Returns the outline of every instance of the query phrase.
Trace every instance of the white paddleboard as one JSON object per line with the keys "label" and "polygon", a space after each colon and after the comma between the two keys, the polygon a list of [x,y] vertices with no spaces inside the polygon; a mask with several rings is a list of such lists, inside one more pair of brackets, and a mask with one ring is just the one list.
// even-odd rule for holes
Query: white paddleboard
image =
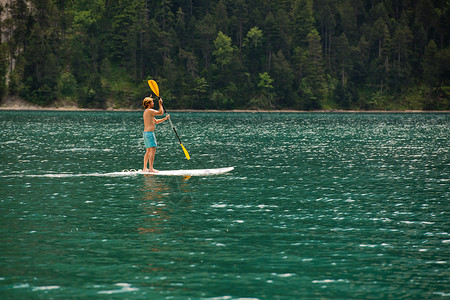
{"label": "white paddleboard", "polygon": [[136,171],[130,171],[110,173],[109,174],[118,176],[121,175],[125,175],[130,174],[128,175],[139,174],[147,174],[161,176],[201,176],[216,175],[226,173],[232,171],[235,167],[224,167],[226,168],[203,169],[178,170],[162,170],[157,173],[149,172],[143,172],[142,170]]}
{"label": "white paddleboard", "polygon": [[168,170],[160,171],[157,173],[148,172],[144,172],[141,170],[125,170],[121,172],[101,173],[96,173],[76,174],[66,173],[58,174],[54,173],[40,174],[28,174],[18,175],[20,174],[1,176],[4,177],[47,177],[54,178],[77,177],[91,177],[114,176],[135,176],[141,174],[147,175],[168,176],[201,176],[216,175],[226,173],[232,171],[235,167],[224,167],[226,168],[202,169],[180,170]]}

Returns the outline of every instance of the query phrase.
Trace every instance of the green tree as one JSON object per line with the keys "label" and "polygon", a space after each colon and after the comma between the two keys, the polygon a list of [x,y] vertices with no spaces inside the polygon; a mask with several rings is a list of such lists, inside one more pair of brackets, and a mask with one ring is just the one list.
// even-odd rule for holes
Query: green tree
{"label": "green tree", "polygon": [[379,83],[380,89],[381,94],[386,87],[386,79],[389,75],[390,62],[389,57],[391,50],[391,39],[389,30],[388,25],[383,18],[380,18],[375,22],[372,34],[376,44],[378,56],[372,59],[371,66],[371,72],[375,81]]}
{"label": "green tree", "polygon": [[350,68],[350,47],[349,42],[345,33],[342,33],[340,37],[338,38],[336,44],[337,42],[336,50],[337,48],[337,58],[339,62],[340,67],[341,79],[341,84],[344,88],[345,87],[347,78],[346,73],[346,69]]}
{"label": "green tree", "polygon": [[293,0],[292,3],[293,32],[293,46],[306,46],[308,42],[307,39],[307,35],[314,29],[314,25],[315,21],[313,14],[313,0]]}
{"label": "green tree", "polygon": [[197,97],[198,102],[200,102],[207,93],[208,88],[209,86],[205,78],[201,77],[197,77],[194,82],[194,86],[193,90]]}
{"label": "green tree", "polygon": [[100,74],[96,73],[91,74],[87,82],[87,85],[80,89],[80,94],[78,103],[81,107],[88,108],[105,108],[106,100],[106,92],[101,82]]}
{"label": "green tree", "polygon": [[341,2],[338,6],[338,13],[340,21],[340,26],[343,32],[352,39],[357,38],[357,34],[358,30],[357,25],[358,11],[360,11],[363,5],[360,1],[348,0],[343,1],[339,1]]}
{"label": "green tree", "polygon": [[264,50],[262,46],[264,39],[263,31],[258,28],[260,27],[255,26],[250,29],[247,33],[243,44],[245,55],[246,64],[251,74],[255,74],[262,70],[262,65],[265,59]]}
{"label": "green tree", "polygon": [[325,0],[315,0],[316,7],[316,11],[317,19],[320,25],[320,33],[322,37],[322,46],[326,63],[326,66],[329,71],[331,68],[332,44],[334,48],[334,42],[332,43],[333,36],[336,26],[337,21],[336,20],[337,9],[336,6],[338,4],[333,1]]}
{"label": "green tree", "polygon": [[288,60],[280,49],[277,54],[274,55],[273,62],[272,73],[274,90],[277,91],[273,94],[275,94],[279,100],[278,102],[280,107],[288,108],[293,106],[295,102],[295,96],[293,90],[295,77],[291,66]]}
{"label": "green tree", "polygon": [[228,33],[228,16],[227,9],[225,5],[222,0],[219,0],[215,8],[215,15],[217,26],[217,30],[221,31],[222,32]]}
{"label": "green tree", "polygon": [[352,96],[349,90],[349,89],[344,86],[343,86],[341,82],[338,83],[334,92],[334,98],[335,100],[342,108],[346,109],[350,108],[352,101]]}
{"label": "green tree", "polygon": [[197,58],[193,52],[191,51],[186,51],[180,47],[179,50],[179,54],[180,58],[186,62],[186,67],[188,71],[188,73],[193,77],[191,78],[195,80],[197,78],[198,68],[198,62]]}
{"label": "green tree", "polygon": [[45,36],[46,35],[39,23],[35,23],[32,29],[29,39],[29,44],[26,48],[23,54],[24,60],[24,72],[23,70],[24,86],[20,94],[27,100],[42,105],[47,105],[56,100],[58,78],[60,72],[56,57],[51,48]]}
{"label": "green tree", "polygon": [[200,50],[202,51],[204,62],[204,68],[207,69],[209,68],[209,59],[211,55],[211,43],[217,34],[216,27],[214,20],[211,14],[207,13],[196,25],[196,35],[198,35],[197,43],[200,45]]}
{"label": "green tree", "polygon": [[122,1],[112,1],[109,5],[108,9],[108,13],[111,19],[111,28],[109,34],[109,39],[110,49],[109,47],[110,56],[113,60],[118,61],[129,58],[130,53],[127,51],[130,31],[133,25],[133,17],[135,13],[130,4],[126,2]]}
{"label": "green tree", "polygon": [[307,79],[307,81],[311,88],[317,102],[312,104],[316,108],[321,108],[320,100],[324,100],[326,96],[325,83],[325,76],[323,64],[323,58],[321,44],[320,40],[320,36],[317,30],[313,29],[307,36],[308,42],[307,59],[304,70],[304,74]]}
{"label": "green tree", "polygon": [[236,38],[239,51],[241,51],[244,41],[244,27],[249,20],[248,17],[248,5],[245,0],[234,0],[231,4],[231,11],[232,11],[229,23],[231,31],[235,33]]}
{"label": "green tree", "polygon": [[400,89],[406,91],[409,81],[412,69],[409,61],[409,57],[411,54],[411,46],[413,38],[412,32],[407,23],[407,18],[406,13],[403,13],[401,18],[393,34],[392,40],[392,44],[394,52],[395,57],[395,61],[393,62],[392,83],[395,89]]}
{"label": "green tree", "polygon": [[271,90],[273,89],[273,84],[272,86],[273,80],[267,72],[265,72],[259,74],[259,80],[258,87],[264,90],[267,94],[268,108],[269,106],[272,110],[274,107],[271,100],[272,96]]}
{"label": "green tree", "polygon": [[251,48],[257,48],[261,45],[263,37],[263,35],[262,30],[261,30],[256,26],[254,27],[252,27],[248,32],[245,39],[244,40],[244,46],[248,46]]}
{"label": "green tree", "polygon": [[220,65],[222,70],[224,69],[224,66],[228,65],[231,61],[234,53],[237,49],[231,45],[231,38],[227,36],[221,32],[219,32],[217,37],[214,43],[215,51],[214,49],[213,54],[216,58],[217,63]]}
{"label": "green tree", "polygon": [[6,20],[6,27],[9,28],[7,32],[11,34],[8,40],[9,52],[13,60],[14,59],[18,59],[18,56],[25,47],[26,43],[27,35],[29,32],[29,26],[28,22],[30,18],[30,14],[28,4],[23,0],[11,1],[11,5],[9,9],[10,19]]}
{"label": "green tree", "polygon": [[392,44],[394,51],[397,56],[397,63],[400,65],[403,61],[407,61],[410,54],[411,45],[413,38],[412,32],[407,23],[407,17],[406,13],[403,13],[400,21],[397,25],[392,38]]}
{"label": "green tree", "polygon": [[433,39],[428,44],[425,50],[425,54],[423,60],[423,67],[424,71],[423,74],[423,78],[429,88],[431,94],[432,89],[437,86],[439,79],[439,62],[436,56],[437,54],[437,46]]}

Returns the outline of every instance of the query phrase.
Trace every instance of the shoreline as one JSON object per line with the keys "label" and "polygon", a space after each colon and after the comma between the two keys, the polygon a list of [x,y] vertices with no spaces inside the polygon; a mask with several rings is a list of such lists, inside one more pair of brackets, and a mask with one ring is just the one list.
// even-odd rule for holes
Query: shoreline
{"label": "shoreline", "polygon": [[[241,109],[228,110],[208,109],[201,110],[195,109],[170,109],[169,113],[172,112],[186,112],[195,113],[200,112],[223,113],[444,113],[450,113],[450,110],[344,110],[340,109],[322,110],[314,110],[310,111],[302,110],[285,109],[275,110],[263,110]],[[136,112],[143,111],[143,109],[123,108],[113,108],[99,109],[81,108],[74,106],[55,107],[55,106],[44,107],[32,105],[28,106],[17,105],[11,106],[0,105],[0,111],[26,111],[24,110],[33,111],[64,111],[71,112],[69,111],[80,112],[87,111],[96,112]]]}
{"label": "shoreline", "polygon": [[[449,110],[403,110],[344,110],[340,109],[320,110],[315,110],[311,111],[287,109],[275,110],[241,109],[229,110],[207,109],[203,110],[189,109],[170,109],[170,112],[193,112],[191,113],[199,112],[230,113],[450,113]],[[93,111],[115,112],[134,112],[143,111],[143,109],[121,108],[108,107],[105,109],[98,109],[80,108],[75,105],[61,105],[59,106],[54,104],[48,107],[44,107],[29,103],[19,97],[10,97],[3,100],[0,104],[0,111],[22,111],[26,110],[33,111]]]}
{"label": "shoreline", "polygon": [[[287,109],[275,110],[260,110],[242,109],[228,110],[206,109],[202,110],[190,109],[170,109],[169,113],[172,112],[183,112],[196,113],[200,112],[221,113],[406,113],[441,113],[445,114],[450,112],[449,110],[384,110],[315,110],[311,111],[301,110],[291,110]],[[0,106],[0,111],[49,111],[84,112],[139,112],[144,110],[142,109],[118,108],[95,109],[72,107],[41,107],[19,106]]]}

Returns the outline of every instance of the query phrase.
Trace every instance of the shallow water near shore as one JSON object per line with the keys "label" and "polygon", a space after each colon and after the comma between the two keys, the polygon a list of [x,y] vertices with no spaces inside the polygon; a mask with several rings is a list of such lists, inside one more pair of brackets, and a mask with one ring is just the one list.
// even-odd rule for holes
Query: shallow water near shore
{"label": "shallow water near shore", "polygon": [[[132,169],[141,169],[144,152],[142,137],[142,112],[0,111],[0,205],[2,216],[0,223],[0,295],[2,299],[54,298],[201,299],[232,299],[236,298],[285,299],[439,298],[450,295],[449,278],[450,248],[449,194],[450,188],[450,114],[262,113],[172,113],[172,120],[192,159],[187,161],[168,122],[157,125],[158,148],[154,167],[161,170],[236,167],[232,172],[220,175],[194,177],[139,175],[110,176],[106,174]],[[102,174],[106,176],[80,176],[80,174]]]}

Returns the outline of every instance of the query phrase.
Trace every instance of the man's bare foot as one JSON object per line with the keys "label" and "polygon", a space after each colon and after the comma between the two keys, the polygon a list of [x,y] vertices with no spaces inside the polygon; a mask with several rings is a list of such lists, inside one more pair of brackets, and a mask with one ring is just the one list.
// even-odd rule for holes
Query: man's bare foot
{"label": "man's bare foot", "polygon": [[149,169],[146,168],[141,171],[145,172],[149,172]]}
{"label": "man's bare foot", "polygon": [[151,173],[159,173],[159,171],[155,169],[152,169],[148,171]]}

